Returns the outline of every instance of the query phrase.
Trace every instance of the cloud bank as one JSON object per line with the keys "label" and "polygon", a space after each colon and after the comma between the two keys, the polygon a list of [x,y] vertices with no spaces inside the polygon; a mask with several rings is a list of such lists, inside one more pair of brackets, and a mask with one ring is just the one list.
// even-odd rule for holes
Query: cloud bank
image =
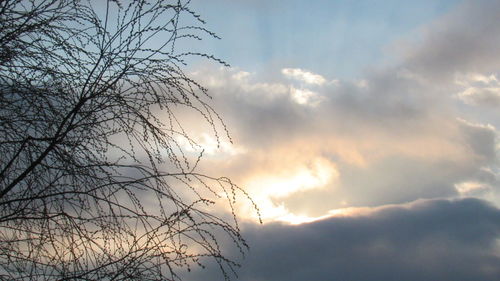
{"label": "cloud bank", "polygon": [[500,210],[483,201],[475,199],[465,199],[453,201],[438,200],[422,201],[411,204],[376,209],[364,214],[332,218],[308,224],[293,226],[281,224],[271,224],[260,227],[252,225],[243,232],[253,246],[239,273],[239,280],[245,281],[256,280],[276,281],[323,280],[367,281],[392,280],[424,281],[433,280],[449,281],[470,280],[496,280],[500,274],[500,246],[497,239],[500,234]]}
{"label": "cloud bank", "polygon": [[[230,129],[237,153],[227,153],[207,159],[199,166],[210,174],[221,171],[246,188],[260,206],[265,221],[281,220],[296,223],[322,218],[332,210],[349,207],[374,207],[389,204],[401,204],[419,199],[477,197],[498,201],[497,126],[500,126],[499,114],[484,115],[484,107],[495,108],[498,101],[500,58],[496,51],[500,41],[500,25],[495,24],[500,8],[499,1],[466,1],[444,17],[420,29],[420,39],[403,49],[398,62],[386,66],[367,69],[362,79],[339,79],[322,75],[306,69],[286,67],[265,73],[250,73],[240,69],[220,69],[208,66],[197,70],[194,74],[196,80],[207,86],[214,97],[216,110],[221,114]],[[242,206],[240,212],[245,217],[250,207]],[[485,172],[493,179],[484,179]]]}
{"label": "cloud bank", "polygon": [[[266,79],[238,70],[200,70],[198,79],[202,79],[215,97],[216,105],[231,131],[235,147],[241,153],[207,159],[201,166],[209,172],[226,171],[231,178],[245,187],[263,209],[264,218],[288,220],[321,217],[333,209],[347,207],[374,206],[403,203],[428,198],[458,197],[464,194],[456,187],[465,182],[483,182],[477,175],[487,169],[496,178],[496,127],[480,120],[468,120],[456,109],[457,95],[455,82],[448,84],[446,94],[442,93],[443,89],[395,67],[373,72],[364,80],[344,81],[321,85],[304,82],[302,77],[291,78],[287,75],[279,75]],[[485,193],[496,192],[496,185],[489,185]]]}

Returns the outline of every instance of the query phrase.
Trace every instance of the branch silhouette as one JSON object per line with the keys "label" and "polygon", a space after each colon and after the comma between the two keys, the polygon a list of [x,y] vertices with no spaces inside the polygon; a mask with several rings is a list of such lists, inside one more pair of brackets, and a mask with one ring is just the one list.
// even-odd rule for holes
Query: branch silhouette
{"label": "branch silhouette", "polygon": [[[188,56],[199,56],[227,65],[210,55],[194,52],[177,52],[176,44],[184,40],[198,41],[206,36],[218,38],[214,33],[204,28],[204,20],[189,7],[190,1],[156,1],[0,0],[0,165],[0,279],[5,280],[180,280],[180,272],[210,260],[216,261],[226,281],[231,278],[239,263],[223,255],[221,241],[228,238],[243,254],[248,246],[241,235],[233,206],[240,194],[244,200],[251,200],[247,193],[225,177],[213,177],[197,173],[196,168],[202,154],[194,156],[184,152],[185,143],[201,149],[185,130],[176,110],[186,110],[199,115],[200,122],[207,122],[218,142],[220,131],[229,138],[227,129],[222,119],[211,106],[207,90],[183,72]],[[232,219],[217,215],[212,209],[216,201],[226,203],[232,211]],[[189,26],[182,23],[188,18]]]}

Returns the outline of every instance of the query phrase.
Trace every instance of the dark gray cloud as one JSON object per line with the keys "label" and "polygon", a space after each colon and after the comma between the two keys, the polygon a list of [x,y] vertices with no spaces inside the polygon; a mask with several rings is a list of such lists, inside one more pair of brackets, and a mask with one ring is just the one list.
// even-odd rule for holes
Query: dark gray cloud
{"label": "dark gray cloud", "polygon": [[[270,224],[262,226],[247,225],[243,233],[252,247],[239,272],[239,281],[290,281],[317,280],[374,281],[386,280],[425,281],[433,280],[448,281],[472,280],[477,281],[491,281],[500,279],[500,248],[497,240],[500,236],[500,210],[483,201],[475,199],[465,199],[453,201],[441,200],[422,201],[405,206],[384,207],[368,214],[351,217],[335,217],[312,223],[294,226],[278,224]],[[195,272],[192,280],[219,280],[211,269]]]}
{"label": "dark gray cloud", "polygon": [[423,44],[417,44],[409,54],[405,66],[435,81],[443,81],[444,77],[449,77],[457,72],[489,72],[498,70],[500,59],[498,55],[498,47],[500,43],[500,24],[499,26],[500,1],[490,0],[474,0],[465,2],[459,8],[445,17],[427,27],[423,33]]}

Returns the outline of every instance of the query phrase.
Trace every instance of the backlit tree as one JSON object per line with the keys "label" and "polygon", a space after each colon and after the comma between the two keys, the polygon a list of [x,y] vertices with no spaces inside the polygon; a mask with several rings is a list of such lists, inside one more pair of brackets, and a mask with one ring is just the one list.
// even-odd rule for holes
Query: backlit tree
{"label": "backlit tree", "polygon": [[182,71],[187,57],[200,56],[223,63],[209,55],[177,50],[176,44],[194,44],[203,37],[217,37],[202,26],[204,22],[189,6],[189,1],[134,0],[126,1],[34,0],[2,0],[0,4],[0,277],[4,280],[179,280],[179,274],[208,260],[215,261],[227,280],[238,263],[224,256],[219,240],[230,241],[244,253],[246,244],[239,231],[234,211],[230,219],[216,215],[211,208],[215,200],[226,202],[231,211],[238,194],[249,200],[245,192],[226,178],[211,177],[197,172],[196,167],[201,156],[186,152],[185,145],[200,148],[185,130],[176,112],[187,110],[199,115],[199,121],[207,123],[218,140],[220,132],[227,134],[224,123],[210,105],[210,98],[205,89]]}

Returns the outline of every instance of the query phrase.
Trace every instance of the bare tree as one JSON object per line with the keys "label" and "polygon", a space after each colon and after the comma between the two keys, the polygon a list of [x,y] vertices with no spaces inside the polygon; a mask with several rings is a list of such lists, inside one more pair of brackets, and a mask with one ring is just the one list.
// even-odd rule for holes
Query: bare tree
{"label": "bare tree", "polygon": [[[188,7],[189,1],[134,0],[126,1],[36,0],[1,0],[0,8],[0,279],[9,280],[180,280],[180,273],[209,259],[217,263],[225,279],[229,279],[238,263],[224,256],[219,240],[228,238],[243,252],[247,246],[240,234],[233,208],[238,193],[249,200],[245,192],[226,178],[217,178],[197,173],[196,167],[201,156],[184,153],[183,143],[199,148],[183,128],[182,120],[177,119],[176,110],[190,110],[211,127],[218,141],[220,131],[227,135],[224,123],[210,105],[206,89],[188,77],[182,70],[187,56],[202,56],[218,61],[210,55],[177,51],[176,44],[183,40],[199,41],[204,36],[217,37],[205,28],[202,19]],[[210,210],[213,203],[221,198],[233,211],[230,219],[218,216]]]}

